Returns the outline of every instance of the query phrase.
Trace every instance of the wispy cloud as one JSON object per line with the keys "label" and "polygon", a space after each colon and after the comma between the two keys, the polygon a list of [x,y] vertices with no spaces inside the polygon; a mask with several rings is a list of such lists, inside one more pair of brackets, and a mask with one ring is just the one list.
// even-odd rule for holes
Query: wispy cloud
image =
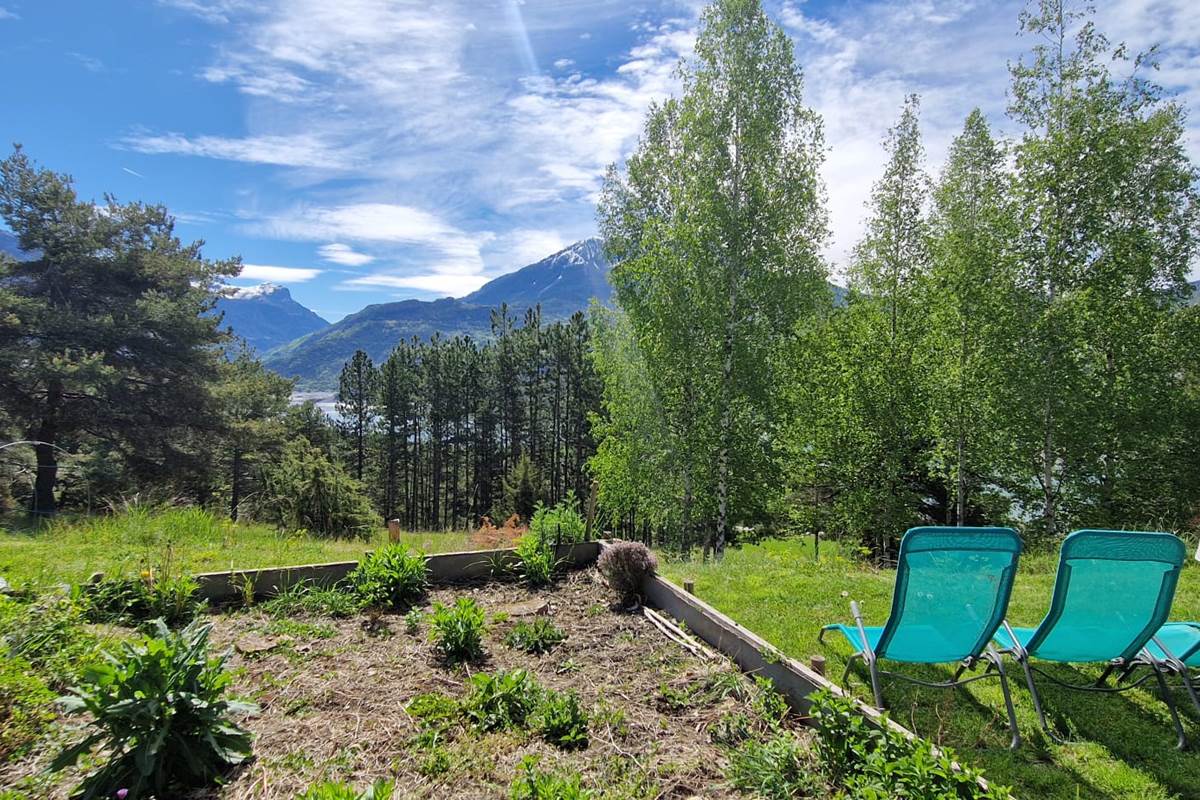
{"label": "wispy cloud", "polygon": [[66,52],[66,55],[75,61],[81,66],[88,71],[96,73],[103,72],[106,68],[104,62],[98,58],[74,51]]}
{"label": "wispy cloud", "polygon": [[16,20],[21,18],[16,13],[4,7],[0,7],[0,20]]}
{"label": "wispy cloud", "polygon": [[348,266],[362,266],[375,260],[374,256],[368,254],[357,252],[348,245],[339,243],[333,243],[321,246],[318,251],[323,259],[335,263]]}
{"label": "wispy cloud", "polygon": [[460,297],[478,289],[489,279],[482,275],[467,275],[432,273],[401,275],[379,274],[354,278],[340,284],[338,288],[346,290],[369,290],[379,288],[412,289],[444,296]]}
{"label": "wispy cloud", "polygon": [[129,149],[148,154],[175,154],[272,165],[339,170],[349,169],[354,163],[354,158],[349,150],[328,144],[312,134],[267,135],[237,138],[204,135],[191,137],[176,133],[126,136],[120,140],[120,145]]}
{"label": "wispy cloud", "polygon": [[144,175],[130,168],[122,166],[121,169],[126,173],[136,177],[144,179]]}
{"label": "wispy cloud", "polygon": [[322,270],[311,268],[301,268],[281,266],[250,264],[244,264],[238,277],[244,279],[290,283],[300,283],[309,281],[321,274]]}

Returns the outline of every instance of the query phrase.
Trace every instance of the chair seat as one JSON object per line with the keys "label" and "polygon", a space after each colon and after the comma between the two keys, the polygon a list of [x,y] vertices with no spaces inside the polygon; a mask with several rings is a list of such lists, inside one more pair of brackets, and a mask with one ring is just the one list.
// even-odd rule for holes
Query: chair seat
{"label": "chair seat", "polygon": [[[1200,667],[1200,623],[1167,623],[1160,628],[1156,636],[1173,656],[1180,659],[1189,666]],[[1146,644],[1146,648],[1154,658],[1161,660],[1166,659],[1166,654],[1152,640]]]}
{"label": "chair seat", "polygon": [[[961,645],[948,638],[944,631],[929,625],[910,624],[897,632],[890,641],[887,651],[879,658],[905,663],[955,663],[970,657],[972,653],[961,652]],[[861,636],[856,626],[839,624],[830,626],[829,630],[837,630],[857,652],[862,652]],[[883,627],[863,627],[872,650],[877,651]]]}
{"label": "chair seat", "polygon": [[[998,646],[1003,650],[1014,649],[1014,643],[1006,628],[1002,627],[995,632],[994,639]],[[1016,634],[1017,642],[1022,649],[1026,647],[1036,629],[1034,628],[1013,628],[1013,632]]]}

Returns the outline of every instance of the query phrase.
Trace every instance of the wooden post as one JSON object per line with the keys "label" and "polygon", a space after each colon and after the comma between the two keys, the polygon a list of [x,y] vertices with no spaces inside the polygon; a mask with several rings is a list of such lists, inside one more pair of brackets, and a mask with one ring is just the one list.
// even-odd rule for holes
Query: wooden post
{"label": "wooden post", "polygon": [[690,580],[685,580],[683,585],[686,592],[690,594],[694,595],[695,593],[694,581]]}
{"label": "wooden post", "polygon": [[400,542],[400,521],[397,519],[393,519],[388,521],[389,540],[392,542]]}
{"label": "wooden post", "polygon": [[821,676],[825,676],[826,672],[826,660],[824,656],[818,655],[811,656],[811,666],[814,672]]}
{"label": "wooden post", "polygon": [[585,541],[591,541],[593,532],[599,485],[598,480],[592,480],[588,498],[586,505],[586,516]]}

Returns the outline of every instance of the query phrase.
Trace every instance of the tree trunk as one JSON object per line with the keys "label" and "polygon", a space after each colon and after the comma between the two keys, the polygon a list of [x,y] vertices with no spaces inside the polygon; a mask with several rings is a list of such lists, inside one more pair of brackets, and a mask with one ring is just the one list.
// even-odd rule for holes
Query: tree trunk
{"label": "tree trunk", "polygon": [[240,447],[235,446],[232,453],[231,484],[230,511],[230,517],[233,521],[237,521],[238,517],[241,494],[241,480],[243,453]]}
{"label": "tree trunk", "polygon": [[714,558],[720,560],[723,556],[727,536],[728,516],[728,490],[729,456],[732,422],[732,405],[731,401],[734,337],[737,285],[736,279],[730,287],[730,308],[726,321],[723,346],[722,393],[720,400],[722,404],[720,427],[720,444],[717,463],[717,521],[713,549]]}
{"label": "tree trunk", "polygon": [[55,447],[58,431],[58,418],[62,397],[62,383],[54,379],[48,386],[46,411],[34,436],[37,467],[32,511],[35,515],[50,516],[56,512],[56,502],[54,492],[56,486],[58,465]]}

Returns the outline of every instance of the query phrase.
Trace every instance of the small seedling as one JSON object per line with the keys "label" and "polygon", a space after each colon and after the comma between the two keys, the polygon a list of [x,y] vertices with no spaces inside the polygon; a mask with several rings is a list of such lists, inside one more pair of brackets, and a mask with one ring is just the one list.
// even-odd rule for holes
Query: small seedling
{"label": "small seedling", "polygon": [[419,631],[424,615],[419,608],[414,607],[407,612],[404,618],[406,632],[411,635],[415,634]]}

